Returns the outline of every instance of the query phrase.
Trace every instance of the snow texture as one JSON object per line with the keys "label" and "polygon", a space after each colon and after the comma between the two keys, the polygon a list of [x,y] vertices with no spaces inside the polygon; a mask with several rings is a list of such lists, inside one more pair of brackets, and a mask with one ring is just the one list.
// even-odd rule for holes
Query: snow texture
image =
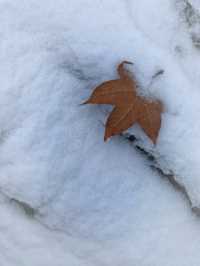
{"label": "snow texture", "polygon": [[[149,162],[124,137],[115,137],[105,144],[103,138],[106,109],[98,106],[80,106],[82,102],[88,98],[94,86],[105,80],[116,78],[115,66],[124,59],[134,62],[132,70],[139,85],[141,94],[150,95],[163,101],[165,108],[162,118],[162,126],[157,145],[154,147],[137,125],[128,131],[139,139],[138,144],[153,154],[160,168],[167,174],[173,174],[177,182],[185,188],[193,207],[200,207],[200,153],[198,149],[200,142],[199,102],[200,94],[198,86],[200,82],[199,68],[200,52],[198,44],[199,15],[198,2],[179,1],[141,0],[93,0],[44,0],[39,2],[32,0],[0,0],[1,21],[0,28],[0,80],[1,84],[0,95],[1,110],[0,115],[0,189],[7,199],[1,201],[0,207],[4,217],[0,224],[3,239],[9,239],[22,247],[15,250],[8,240],[0,244],[0,259],[3,265],[67,265],[106,265],[178,266],[199,265],[200,232],[200,221],[191,210],[186,197],[149,166]],[[10,200],[32,212],[32,218],[23,215]],[[165,73],[151,82],[151,77],[161,68]],[[24,225],[23,232],[17,228]],[[39,252],[34,248],[38,242]],[[29,235],[30,239],[24,239],[25,235]],[[28,244],[29,250],[23,251]],[[3,250],[9,250],[9,256]],[[23,264],[20,256],[24,256]],[[16,225],[11,222],[14,218]]]}
{"label": "snow texture", "polygon": [[0,263],[4,266],[25,266],[30,265],[45,266],[49,265],[66,266],[66,261],[71,266],[90,265],[89,261],[86,264],[74,254],[74,250],[78,243],[79,246],[83,245],[80,240],[78,242],[74,239],[65,236],[59,233],[49,231],[41,225],[35,223],[31,218],[26,216],[16,204],[9,201],[5,197],[1,196],[0,199],[0,210],[1,214],[0,229],[1,233],[0,248]]}

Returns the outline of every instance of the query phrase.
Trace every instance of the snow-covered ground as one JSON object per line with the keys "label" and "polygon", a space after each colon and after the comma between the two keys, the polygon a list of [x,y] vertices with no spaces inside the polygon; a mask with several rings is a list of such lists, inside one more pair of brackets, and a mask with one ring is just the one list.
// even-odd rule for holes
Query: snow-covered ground
{"label": "snow-covered ground", "polygon": [[[200,5],[198,1],[176,0],[95,0],[47,0],[0,0],[1,23],[0,28],[0,158],[0,185],[1,197],[0,206],[2,217],[0,224],[0,265],[7,266],[35,265],[50,266],[79,265],[116,266],[127,265],[158,266],[195,266],[200,264],[200,219],[191,209],[189,200],[196,209],[200,206],[200,153],[198,148],[200,144],[200,109],[199,105],[200,95],[199,85],[200,81]],[[155,156],[157,165],[165,174],[171,174],[178,184],[184,187],[189,199],[172,185],[167,179],[151,168],[148,159],[123,137],[115,137],[105,144],[103,140],[104,124],[107,110],[100,106],[80,106],[79,104],[88,98],[93,88],[101,82],[116,77],[116,64],[125,59],[135,62],[132,70],[140,86],[140,93],[149,94],[163,101],[165,108],[162,118],[162,126],[157,144],[155,148],[136,125],[128,131],[139,139],[137,144]],[[151,83],[151,76],[161,68],[165,73]]]}
{"label": "snow-covered ground", "polygon": [[89,263],[85,264],[84,261],[79,258],[74,254],[75,246],[81,246],[81,241],[67,237],[63,234],[50,231],[39,224],[35,223],[33,219],[22,211],[18,205],[2,196],[1,195],[0,202],[1,221],[0,224],[1,239],[0,242],[0,262],[2,266],[13,266],[18,265],[22,266],[33,265],[41,266],[48,265],[64,266],[69,265],[75,266],[86,265],[90,265]]}

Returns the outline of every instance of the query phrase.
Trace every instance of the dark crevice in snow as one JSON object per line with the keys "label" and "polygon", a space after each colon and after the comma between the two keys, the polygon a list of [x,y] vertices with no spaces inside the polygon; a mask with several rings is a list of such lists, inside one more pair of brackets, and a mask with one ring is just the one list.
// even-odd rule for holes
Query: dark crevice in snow
{"label": "dark crevice in snow", "polygon": [[41,218],[41,214],[39,214],[39,210],[33,207],[28,203],[18,199],[11,197],[8,194],[4,193],[1,189],[0,193],[6,201],[10,203],[20,209],[21,209],[24,214],[30,218],[35,220],[36,221],[48,230],[51,231],[57,232],[61,232],[65,234],[67,233],[63,230],[60,230],[56,228],[54,228],[50,226],[48,226],[48,224],[41,221],[43,220],[39,219],[38,218],[38,214]]}
{"label": "dark crevice in snow", "polygon": [[10,202],[15,204],[23,210],[26,215],[30,217],[34,217],[36,215],[37,211],[38,210],[34,209],[31,205],[27,203],[14,198],[12,198],[11,197]]}
{"label": "dark crevice in snow", "polygon": [[38,218],[39,215],[41,219],[41,214],[39,214],[39,210],[35,208],[34,208],[28,203],[18,199],[11,197],[7,194],[0,190],[0,195],[1,195],[0,199],[2,196],[6,201],[7,202],[11,204],[15,207],[21,210],[28,218],[33,219],[43,227],[50,231],[61,233],[70,236],[65,231],[57,228],[51,227],[53,226],[48,226],[48,223],[42,222],[42,220]]}
{"label": "dark crevice in snow", "polygon": [[172,173],[168,174],[164,172],[162,168],[160,168],[158,164],[156,159],[153,154],[152,154],[148,151],[143,148],[145,147],[140,146],[138,143],[138,139],[132,134],[124,134],[123,136],[130,142],[134,145],[135,149],[147,159],[151,168],[157,171],[157,172],[161,178],[167,178],[169,181],[177,191],[181,192],[189,203],[190,206],[192,210],[196,215],[200,216],[200,208],[195,206],[193,206],[192,202],[185,187],[177,181],[175,175]]}
{"label": "dark crevice in snow", "polygon": [[10,196],[6,193],[1,190],[0,189],[0,194],[12,204],[16,205],[18,207],[28,216],[32,218],[37,214],[38,210],[34,208],[28,203],[18,199],[14,198]]}

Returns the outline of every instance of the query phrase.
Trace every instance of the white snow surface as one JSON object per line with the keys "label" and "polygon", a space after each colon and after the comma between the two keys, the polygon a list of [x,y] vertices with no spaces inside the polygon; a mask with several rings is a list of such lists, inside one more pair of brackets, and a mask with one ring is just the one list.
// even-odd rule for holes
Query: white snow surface
{"label": "white snow surface", "polygon": [[49,265],[64,266],[69,265],[71,266],[90,265],[90,263],[85,264],[83,260],[79,258],[74,254],[75,246],[77,247],[77,242],[79,246],[83,245],[80,240],[72,239],[62,234],[50,231],[39,224],[35,223],[31,218],[26,216],[14,203],[11,204],[6,198],[1,195],[0,200],[1,219],[0,224],[1,237],[0,244],[0,263],[4,266],[13,266],[17,265],[24,266],[30,265],[45,266]]}
{"label": "white snow surface", "polygon": [[[128,131],[135,134],[139,140],[139,144],[154,155],[159,165],[165,173],[173,174],[177,182],[185,187],[193,207],[200,207],[200,137],[200,105],[199,73],[200,51],[198,45],[198,15],[193,23],[188,23],[185,8],[187,1],[133,0],[67,0],[44,0],[40,1],[28,0],[0,0],[1,23],[0,28],[0,107],[0,190],[3,195],[0,204],[3,219],[0,223],[1,240],[0,245],[0,264],[4,266],[14,265],[73,265],[107,265],[178,266],[199,265],[200,231],[200,219],[192,212],[185,196],[174,188],[168,181],[151,168],[147,159],[122,137],[115,137],[106,143],[103,142],[105,111],[102,106],[81,106],[80,103],[87,99],[95,86],[101,82],[116,77],[116,64],[125,59],[135,63],[131,69],[139,85],[140,93],[160,99],[166,107],[162,116],[162,125],[157,144],[155,147],[137,125]],[[33,218],[25,215],[9,199],[28,206],[34,210]],[[151,83],[151,77],[161,68],[165,73]],[[195,10],[198,14],[198,2],[193,0]]]}

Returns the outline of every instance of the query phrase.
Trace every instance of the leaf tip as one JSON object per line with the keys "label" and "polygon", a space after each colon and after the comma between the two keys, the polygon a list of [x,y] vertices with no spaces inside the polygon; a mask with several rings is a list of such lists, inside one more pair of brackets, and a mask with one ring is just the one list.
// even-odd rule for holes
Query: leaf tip
{"label": "leaf tip", "polygon": [[110,136],[109,135],[105,133],[104,138],[104,142],[106,142],[109,138]]}
{"label": "leaf tip", "polygon": [[129,61],[123,60],[125,61],[123,61],[118,65],[117,69],[118,75],[119,73],[120,78],[126,77],[127,75],[127,70],[124,69],[124,64],[128,64],[133,65],[133,63]]}
{"label": "leaf tip", "polygon": [[80,103],[80,106],[91,103],[89,98],[88,100],[87,100],[82,103]]}
{"label": "leaf tip", "polygon": [[112,135],[113,137],[113,134],[110,129],[111,128],[106,127],[104,137],[104,142],[106,142]]}
{"label": "leaf tip", "polygon": [[152,139],[153,144],[156,145],[157,141],[157,139]]}
{"label": "leaf tip", "polygon": [[158,135],[158,133],[155,135],[150,137],[151,140],[154,145],[158,144],[157,143]]}

